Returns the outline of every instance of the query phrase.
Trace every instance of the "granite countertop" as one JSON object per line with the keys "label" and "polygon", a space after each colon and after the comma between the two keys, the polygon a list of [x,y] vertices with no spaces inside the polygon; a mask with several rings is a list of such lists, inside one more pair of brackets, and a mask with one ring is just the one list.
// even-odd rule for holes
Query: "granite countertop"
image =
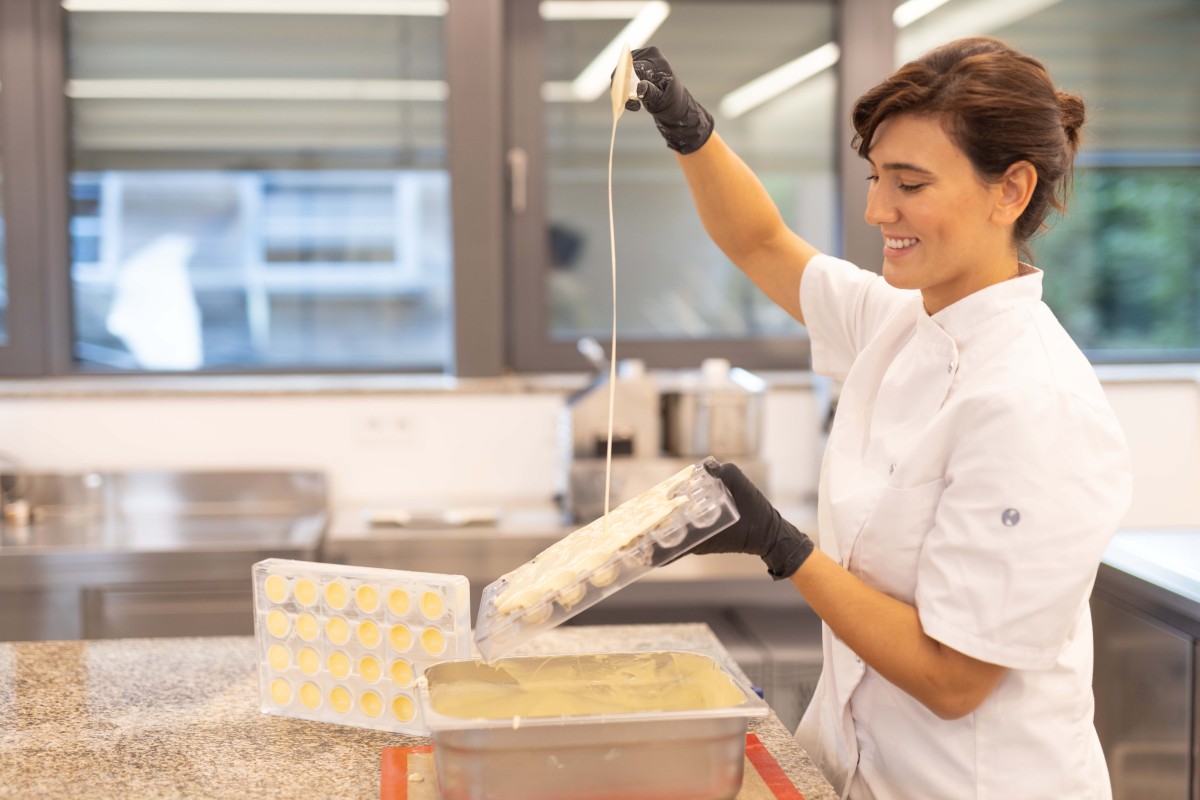
{"label": "granite countertop", "polygon": [[[259,712],[255,644],[252,636],[10,643],[0,644],[0,797],[178,798],[379,798],[381,748],[428,743],[419,737],[265,715]],[[518,653],[683,649],[703,651],[722,659],[736,674],[742,674],[706,624],[579,626],[550,630],[521,648]],[[750,721],[751,728],[807,800],[831,800],[837,796],[774,714]]]}

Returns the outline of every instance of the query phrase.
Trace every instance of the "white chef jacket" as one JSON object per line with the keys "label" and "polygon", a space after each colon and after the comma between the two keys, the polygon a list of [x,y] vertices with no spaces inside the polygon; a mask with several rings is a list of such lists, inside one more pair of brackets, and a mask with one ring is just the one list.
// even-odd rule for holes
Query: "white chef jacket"
{"label": "white chef jacket", "polygon": [[1100,559],[1131,499],[1131,477],[1126,441],[1091,366],[1041,299],[1042,272],[1023,264],[1021,276],[983,289],[930,316],[918,292],[893,289],[879,276],[827,255],[812,258],[803,275],[801,297],[815,371],[844,381],[819,478],[818,537],[819,548],[871,586],[917,608],[924,632],[957,651],[1010,670],[980,708],[958,720],[943,720],[869,667],[824,625],[822,677],[795,736],[843,797],[971,800],[1112,797],[1107,770],[1093,723],[1091,622],[1088,602]]}

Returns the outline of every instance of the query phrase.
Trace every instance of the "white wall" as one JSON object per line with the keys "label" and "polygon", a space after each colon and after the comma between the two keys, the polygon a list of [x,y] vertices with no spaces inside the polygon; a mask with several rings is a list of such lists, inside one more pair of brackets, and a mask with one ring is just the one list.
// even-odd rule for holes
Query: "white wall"
{"label": "white wall", "polygon": [[[220,395],[144,394],[100,395],[62,391],[40,395],[4,396],[0,389],[0,449],[34,471],[141,468],[307,468],[323,470],[329,477],[332,503],[337,509],[382,503],[411,504],[426,508],[460,503],[549,504],[557,484],[556,417],[565,395],[554,391],[328,393]],[[1151,382],[1117,381],[1105,385],[1130,440],[1135,474],[1135,500],[1125,522],[1135,526],[1200,525],[1200,387],[1192,380]],[[773,388],[767,397],[763,456],[771,476],[767,489],[773,498],[792,504],[812,498],[817,480],[823,400],[810,385]]]}

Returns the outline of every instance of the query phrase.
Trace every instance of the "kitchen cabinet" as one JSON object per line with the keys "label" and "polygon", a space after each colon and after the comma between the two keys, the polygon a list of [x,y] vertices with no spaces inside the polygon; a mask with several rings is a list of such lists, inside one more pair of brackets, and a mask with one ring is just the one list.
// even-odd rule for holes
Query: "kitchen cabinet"
{"label": "kitchen cabinet", "polygon": [[1097,701],[1095,723],[1104,746],[1113,787],[1114,800],[1154,798],[1186,800],[1199,796],[1190,793],[1190,758],[1195,733],[1191,698],[1196,679],[1195,643],[1191,637],[1144,614],[1101,596],[1093,598],[1092,608],[1096,642],[1094,689]]}
{"label": "kitchen cabinet", "polygon": [[1131,530],[1118,533],[1105,555],[1091,600],[1095,647],[1094,690],[1096,705],[1095,720],[1112,780],[1114,800],[1200,800],[1200,548],[1200,530]]}

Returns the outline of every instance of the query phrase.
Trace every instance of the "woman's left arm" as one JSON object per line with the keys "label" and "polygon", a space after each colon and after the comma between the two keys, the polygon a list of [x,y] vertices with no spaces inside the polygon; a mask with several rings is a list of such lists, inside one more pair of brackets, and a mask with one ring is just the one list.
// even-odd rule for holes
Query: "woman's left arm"
{"label": "woman's left arm", "polygon": [[924,632],[916,608],[871,587],[817,549],[808,556],[790,578],[807,602],[841,640],[879,674],[915,698],[942,719],[957,719],[974,711],[990,694],[1007,672],[1006,668],[967,656],[933,639]]}
{"label": "woman's left arm", "polygon": [[790,578],[810,606],[849,648],[882,676],[918,700],[939,717],[953,720],[975,711],[1003,678],[1007,668],[970,657],[926,635],[916,608],[875,589],[815,548],[812,539],[789,523],[735,464],[710,462],[705,467],[728,488],[740,514],[739,521],[692,549],[693,554],[744,553],[760,556],[775,579]]}

